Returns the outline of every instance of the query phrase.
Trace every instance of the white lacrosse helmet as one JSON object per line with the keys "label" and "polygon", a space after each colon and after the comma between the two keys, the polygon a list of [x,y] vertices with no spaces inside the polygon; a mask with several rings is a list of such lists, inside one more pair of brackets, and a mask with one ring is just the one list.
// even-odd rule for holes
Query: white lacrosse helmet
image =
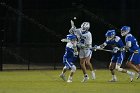
{"label": "white lacrosse helmet", "polygon": [[83,22],[81,25],[82,32],[83,31],[88,31],[90,27],[90,23],[88,22]]}

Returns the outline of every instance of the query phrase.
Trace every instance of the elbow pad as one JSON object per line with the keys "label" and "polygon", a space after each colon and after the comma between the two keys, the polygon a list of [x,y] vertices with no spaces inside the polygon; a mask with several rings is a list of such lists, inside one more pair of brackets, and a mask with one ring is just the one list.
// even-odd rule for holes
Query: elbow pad
{"label": "elbow pad", "polygon": [[129,41],[126,43],[126,47],[131,47],[131,41]]}

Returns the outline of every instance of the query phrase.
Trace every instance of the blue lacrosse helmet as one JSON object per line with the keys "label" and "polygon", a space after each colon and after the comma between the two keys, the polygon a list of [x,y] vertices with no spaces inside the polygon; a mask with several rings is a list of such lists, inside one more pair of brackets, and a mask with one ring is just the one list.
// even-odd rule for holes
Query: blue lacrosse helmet
{"label": "blue lacrosse helmet", "polygon": [[130,32],[131,28],[128,26],[123,26],[121,29],[121,35],[124,36],[128,34]]}
{"label": "blue lacrosse helmet", "polygon": [[76,35],[72,34],[68,34],[67,37],[68,40],[72,41],[73,40],[77,40],[77,39]]}
{"label": "blue lacrosse helmet", "polygon": [[116,33],[115,30],[108,30],[105,35],[107,40],[111,40],[115,37]]}

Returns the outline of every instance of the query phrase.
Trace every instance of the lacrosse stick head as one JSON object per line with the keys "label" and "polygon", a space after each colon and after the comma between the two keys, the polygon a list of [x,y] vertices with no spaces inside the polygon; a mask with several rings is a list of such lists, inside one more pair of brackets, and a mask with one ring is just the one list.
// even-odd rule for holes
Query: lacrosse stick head
{"label": "lacrosse stick head", "polygon": [[74,22],[73,20],[69,21],[71,22],[71,27],[75,28],[73,27],[75,27]]}

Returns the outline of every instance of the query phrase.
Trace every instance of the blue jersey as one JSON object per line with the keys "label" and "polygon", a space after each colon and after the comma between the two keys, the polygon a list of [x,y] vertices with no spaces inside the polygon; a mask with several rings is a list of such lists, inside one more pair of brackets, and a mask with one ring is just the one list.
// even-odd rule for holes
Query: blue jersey
{"label": "blue jersey", "polygon": [[[120,48],[124,47],[124,43],[123,43],[121,38],[118,36],[114,36],[116,37],[112,40],[106,41],[104,43],[105,47],[106,45],[110,45],[112,48],[116,47]],[[117,53],[113,53],[112,55],[111,62],[116,63],[122,64],[123,61],[125,56],[125,52],[118,51]]]}
{"label": "blue jersey", "polygon": [[75,55],[74,52],[74,45],[70,42],[68,42],[65,49],[65,53],[63,57],[63,62],[67,67],[71,67],[73,64],[73,62],[75,62],[77,58],[78,55]]}
{"label": "blue jersey", "polygon": [[104,45],[105,43],[105,47],[106,45],[110,45],[112,48],[116,47],[120,48],[124,47],[124,44],[119,36],[115,36],[115,38],[113,40],[105,41]]}
{"label": "blue jersey", "polygon": [[[125,38],[125,42],[128,43],[126,42],[131,42],[131,47],[129,47],[129,51],[132,52],[138,51],[140,48],[139,47],[138,43],[136,39],[132,34],[128,34]],[[139,51],[139,52],[140,52],[140,51]]]}
{"label": "blue jersey", "polygon": [[128,59],[129,62],[131,62],[136,65],[140,64],[140,49],[138,43],[136,39],[132,34],[128,34],[127,36],[126,34],[125,40],[126,44],[127,42],[131,42],[131,46],[129,48],[130,53],[131,53]]}

